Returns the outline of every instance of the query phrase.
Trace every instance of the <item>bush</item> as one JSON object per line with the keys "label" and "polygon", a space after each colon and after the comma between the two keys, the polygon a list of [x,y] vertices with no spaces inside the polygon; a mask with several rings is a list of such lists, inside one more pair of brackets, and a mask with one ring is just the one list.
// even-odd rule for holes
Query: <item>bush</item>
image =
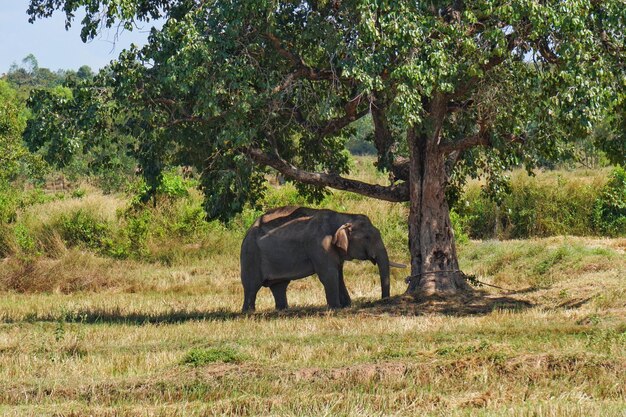
{"label": "bush", "polygon": [[450,210],[450,216],[451,222],[454,233],[455,239],[456,244],[461,245],[465,244],[465,243],[469,242],[469,237],[466,231],[467,229],[466,220],[453,210]]}
{"label": "bush", "polygon": [[471,187],[466,190],[464,198],[460,200],[453,211],[458,212],[459,219],[465,226],[465,231],[471,238],[478,239],[494,238],[497,221],[497,215],[498,209],[496,203],[482,194],[479,187]]}
{"label": "bush", "polygon": [[179,236],[187,238],[196,236],[200,232],[206,229],[207,224],[205,221],[206,217],[206,213],[202,207],[198,204],[183,204],[180,208],[175,219],[173,227],[175,231]]}
{"label": "bush", "polygon": [[614,236],[621,236],[626,235],[626,170],[618,166],[613,171],[609,181],[602,190],[599,197],[595,201],[593,209],[593,225],[598,233]]}
{"label": "bush", "polygon": [[544,237],[559,235],[595,235],[598,231],[592,223],[593,202],[597,199],[605,177],[596,173],[575,173],[564,175],[560,173],[545,173],[533,178],[520,173],[515,173],[511,181],[511,192],[502,198],[502,202],[498,205],[484,194],[478,184],[471,184],[465,191],[464,197],[458,201],[454,208],[458,213],[465,230],[470,237],[475,239]]}
{"label": "bush", "polygon": [[6,185],[0,187],[0,224],[5,223],[12,223],[16,221],[18,211],[27,207],[63,198],[64,196],[46,194],[43,190],[37,188],[29,190],[22,190]]}
{"label": "bush", "polygon": [[126,221],[126,226],[124,230],[128,239],[129,245],[128,249],[131,254],[137,257],[145,254],[146,250],[146,244],[149,234],[150,228],[150,224],[152,220],[152,214],[148,211],[142,211],[137,213],[127,216]]}
{"label": "bush", "polygon": [[99,219],[88,211],[79,208],[77,211],[61,217],[60,224],[60,231],[62,239],[70,246],[79,246],[83,245],[92,249],[101,249],[105,248],[110,237],[110,229],[108,224],[104,221]]}
{"label": "bush", "polygon": [[172,170],[164,173],[160,184],[157,189],[157,194],[171,199],[175,199],[188,196],[189,192],[188,190],[197,184],[192,180],[186,179]]}
{"label": "bush", "polygon": [[0,224],[0,258],[8,257],[10,255],[15,252],[14,246],[15,238],[10,227]]}
{"label": "bush", "polygon": [[26,254],[34,255],[37,253],[35,240],[26,227],[23,223],[17,223],[13,229],[15,236],[15,241],[17,245],[22,252]]}

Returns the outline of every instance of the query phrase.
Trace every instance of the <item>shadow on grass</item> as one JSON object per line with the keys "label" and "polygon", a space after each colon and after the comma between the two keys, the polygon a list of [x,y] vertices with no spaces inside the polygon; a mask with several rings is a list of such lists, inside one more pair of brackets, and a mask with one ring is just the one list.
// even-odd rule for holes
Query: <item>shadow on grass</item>
{"label": "shadow on grass", "polygon": [[411,296],[401,295],[384,300],[355,302],[352,307],[339,310],[329,310],[324,306],[314,306],[296,307],[281,311],[266,311],[246,314],[224,309],[210,311],[177,309],[159,312],[129,312],[118,309],[84,308],[61,314],[39,315],[28,316],[20,320],[5,319],[0,321],[4,323],[27,322],[53,322],[60,321],[90,324],[128,324],[133,325],[156,324],[172,324],[195,321],[264,320],[329,316],[338,317],[381,316],[417,316],[427,314],[441,314],[455,316],[485,315],[497,310],[520,311],[535,306],[530,302],[506,296],[493,296],[480,291],[461,296],[420,300]]}
{"label": "shadow on grass", "polygon": [[366,313],[396,316],[417,316],[427,314],[440,314],[452,316],[465,316],[484,315],[496,311],[521,311],[535,306],[528,301],[506,295],[496,296],[475,289],[472,293],[449,297],[431,297],[423,299],[407,295],[396,296],[389,299],[363,303],[359,304],[359,310]]}

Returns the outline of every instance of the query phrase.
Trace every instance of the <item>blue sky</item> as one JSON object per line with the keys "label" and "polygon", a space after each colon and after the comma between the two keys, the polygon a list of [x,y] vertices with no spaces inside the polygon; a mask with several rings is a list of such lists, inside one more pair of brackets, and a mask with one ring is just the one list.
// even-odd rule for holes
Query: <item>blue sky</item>
{"label": "blue sky", "polygon": [[126,31],[119,33],[115,41],[116,30],[105,30],[102,35],[87,43],[83,43],[80,38],[80,21],[83,16],[77,16],[74,25],[67,32],[64,27],[64,14],[57,12],[50,18],[39,20],[32,24],[28,23],[28,16],[26,12],[29,0],[0,0],[0,75],[8,71],[12,63],[21,64],[22,59],[32,52],[37,59],[40,67],[45,67],[55,71],[59,69],[77,69],[82,65],[88,65],[96,70],[106,65],[132,43],[139,45],[145,44],[151,24],[146,24],[138,30],[131,32]]}

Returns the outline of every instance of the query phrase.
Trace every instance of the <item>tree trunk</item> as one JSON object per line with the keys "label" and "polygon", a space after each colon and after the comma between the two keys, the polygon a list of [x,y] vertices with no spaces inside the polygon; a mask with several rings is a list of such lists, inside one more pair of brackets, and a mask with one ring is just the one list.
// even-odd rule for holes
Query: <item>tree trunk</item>
{"label": "tree trunk", "polygon": [[459,269],[448,205],[445,196],[447,177],[445,162],[445,154],[438,149],[437,138],[430,131],[418,132],[412,128],[407,135],[410,155],[409,175],[410,182],[409,242],[411,257],[411,276],[407,292],[424,297],[453,295],[470,289]]}

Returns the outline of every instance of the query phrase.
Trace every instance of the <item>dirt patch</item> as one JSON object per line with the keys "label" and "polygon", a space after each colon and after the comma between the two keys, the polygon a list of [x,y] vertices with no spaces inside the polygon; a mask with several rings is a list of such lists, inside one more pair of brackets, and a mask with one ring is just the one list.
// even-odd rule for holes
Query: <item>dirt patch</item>
{"label": "dirt patch", "polygon": [[389,378],[401,378],[406,374],[409,368],[406,364],[400,363],[384,363],[382,364],[363,364],[337,368],[328,369],[316,368],[305,368],[297,370],[291,375],[296,381],[305,380],[307,381],[324,379],[333,380],[351,380],[355,379],[364,380],[377,380]]}
{"label": "dirt patch", "polygon": [[222,378],[233,375],[249,377],[252,376],[258,376],[262,374],[263,370],[257,366],[249,364],[235,364],[221,363],[219,364],[213,364],[200,367],[196,369],[194,373],[197,378],[204,379]]}

